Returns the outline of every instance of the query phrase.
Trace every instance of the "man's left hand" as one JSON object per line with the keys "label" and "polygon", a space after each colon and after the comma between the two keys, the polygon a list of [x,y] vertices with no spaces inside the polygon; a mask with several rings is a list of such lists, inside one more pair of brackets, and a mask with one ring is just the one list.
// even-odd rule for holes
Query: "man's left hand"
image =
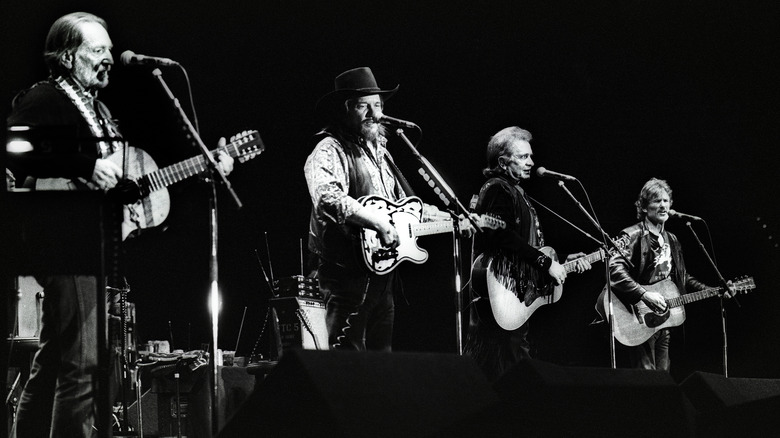
{"label": "man's left hand", "polygon": [[733,281],[728,279],[727,284],[728,288],[724,292],[723,297],[727,299],[730,299],[736,295],[736,291],[733,288]]}
{"label": "man's left hand", "polygon": [[591,264],[584,258],[586,254],[582,252],[578,252],[580,253],[569,254],[566,259],[566,262],[569,262],[573,260],[577,260],[575,264],[575,270],[578,274],[591,269]]}
{"label": "man's left hand", "polygon": [[[234,167],[234,159],[224,152],[220,150],[218,153],[217,162],[218,165],[225,176],[229,175],[232,171]],[[222,147],[226,145],[226,139],[223,137],[219,139],[218,146]]]}
{"label": "man's left hand", "polygon": [[462,214],[458,216],[459,224],[459,228],[461,236],[466,237],[470,237],[476,233],[477,231],[472,222],[477,222],[480,216],[474,213],[470,213],[468,218]]}

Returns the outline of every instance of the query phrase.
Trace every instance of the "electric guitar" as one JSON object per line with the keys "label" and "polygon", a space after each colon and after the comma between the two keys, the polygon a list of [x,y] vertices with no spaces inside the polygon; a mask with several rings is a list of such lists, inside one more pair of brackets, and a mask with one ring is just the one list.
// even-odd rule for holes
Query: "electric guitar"
{"label": "electric guitar", "polygon": [[[562,295],[563,285],[555,285],[551,280],[536,285],[529,285],[535,289],[536,293],[526,297],[525,290],[517,290],[527,286],[523,280],[509,274],[513,272],[522,272],[522,269],[516,269],[510,262],[503,260],[486,262],[485,257],[481,254],[476,259],[472,267],[472,287],[479,293],[483,295],[487,292],[493,316],[500,327],[505,330],[513,330],[522,326],[539,307],[559,301]],[[592,253],[577,259],[561,264],[567,273],[575,271],[578,260],[584,260],[593,263],[603,260],[607,254],[601,249]],[[538,249],[543,253],[557,262],[558,258],[556,252],[550,247],[546,246]],[[617,247],[622,250],[628,243],[628,236],[623,236],[615,242]],[[545,271],[543,277],[549,277]]]}
{"label": "electric guitar", "polygon": [[[167,190],[168,186],[203,172],[207,169],[206,159],[201,155],[159,169],[151,156],[144,150],[130,146],[122,146],[105,158],[123,168],[123,158],[128,162],[124,178],[136,183],[142,196],[134,203],[123,206],[122,240],[138,230],[158,226],[166,219],[170,210],[170,197]],[[210,151],[215,158],[220,151],[224,152],[242,163],[248,161],[263,152],[265,147],[257,131],[246,131],[239,134],[226,145]],[[98,189],[94,184],[82,178],[75,179],[57,178],[41,178],[36,181],[35,190],[75,190],[82,188]],[[123,156],[125,147],[127,156]]]}
{"label": "electric guitar", "polygon": [[[653,311],[641,300],[636,304],[627,306],[619,299],[613,299],[613,317],[614,336],[617,341],[626,346],[637,346],[649,339],[653,334],[662,329],[681,325],[685,320],[685,314],[684,305],[704,299],[719,296],[724,292],[725,288],[710,288],[686,294],[681,295],[676,285],[671,279],[668,278],[660,282],[650,285],[643,286],[646,290],[659,293],[664,296],[668,309],[663,313],[657,313]],[[753,277],[746,277],[732,283],[732,289],[737,293],[747,293],[756,288]],[[597,310],[606,320],[606,310],[610,304],[605,288],[599,297],[597,304]]]}
{"label": "electric guitar", "polygon": [[[360,251],[368,269],[377,274],[382,275],[389,273],[402,262],[407,260],[419,264],[424,263],[428,258],[428,252],[417,245],[417,237],[442,233],[452,232],[454,228],[453,221],[422,222],[423,202],[418,198],[413,196],[402,199],[397,202],[392,201],[377,195],[362,196],[358,201],[363,205],[389,216],[391,223],[396,229],[399,236],[399,245],[393,249],[383,246],[376,231],[366,228],[361,228],[359,233]],[[483,228],[499,229],[507,226],[503,220],[484,215],[477,220],[477,224]]]}

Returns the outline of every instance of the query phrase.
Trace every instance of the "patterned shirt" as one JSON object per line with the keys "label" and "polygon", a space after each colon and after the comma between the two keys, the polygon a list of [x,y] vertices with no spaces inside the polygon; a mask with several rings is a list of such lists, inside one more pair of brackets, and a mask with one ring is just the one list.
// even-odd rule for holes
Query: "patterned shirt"
{"label": "patterned shirt", "polygon": [[[332,137],[326,137],[318,143],[307,159],[304,167],[304,171],[313,205],[324,216],[338,224],[343,225],[348,218],[364,207],[355,199],[349,196],[349,178],[348,159],[339,141]],[[364,168],[368,171],[374,194],[382,196],[392,200],[396,200],[396,192],[406,195],[401,187],[396,187],[398,183],[392,169],[388,163],[389,154],[385,146],[387,142],[386,137],[380,137],[379,144],[375,149],[376,155],[370,153],[362,155],[360,159]],[[423,221],[428,221],[434,218],[441,220],[444,213],[440,212],[438,208],[425,204],[423,212]]]}
{"label": "patterned shirt", "polygon": [[648,255],[650,259],[647,267],[643,284],[653,284],[663,280],[669,277],[671,273],[673,263],[671,253],[671,249],[669,243],[662,237],[649,232],[649,237],[650,250]]}

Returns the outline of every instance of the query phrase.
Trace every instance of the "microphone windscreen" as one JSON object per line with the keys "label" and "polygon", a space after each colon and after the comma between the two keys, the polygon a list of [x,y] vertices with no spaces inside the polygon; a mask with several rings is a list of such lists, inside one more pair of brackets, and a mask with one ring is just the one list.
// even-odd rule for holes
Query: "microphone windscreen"
{"label": "microphone windscreen", "polygon": [[130,50],[125,50],[120,56],[120,62],[124,65],[126,66],[130,64],[135,53],[134,52]]}

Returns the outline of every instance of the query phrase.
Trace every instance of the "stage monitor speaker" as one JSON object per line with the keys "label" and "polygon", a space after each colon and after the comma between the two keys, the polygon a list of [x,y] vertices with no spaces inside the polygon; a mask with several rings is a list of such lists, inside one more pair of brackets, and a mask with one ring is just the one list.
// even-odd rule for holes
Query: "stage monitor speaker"
{"label": "stage monitor speaker", "polygon": [[742,437],[749,436],[756,437],[775,436],[780,430],[780,380],[774,379],[746,378],[727,378],[723,375],[700,372],[695,372],[687,377],[681,384],[682,389],[697,411],[696,424],[697,437]]}
{"label": "stage monitor speaker", "polygon": [[484,376],[469,357],[436,353],[393,353],[291,350],[286,352],[276,366],[219,434],[220,438],[252,436],[275,437],[429,437],[457,422],[496,404],[499,400]]}
{"label": "stage monitor speaker", "polygon": [[564,367],[536,360],[525,360],[516,365],[495,383],[494,387],[505,405],[504,428],[528,436],[581,437],[691,437],[693,432],[693,410],[679,387],[668,373],[659,371],[586,367]]}

